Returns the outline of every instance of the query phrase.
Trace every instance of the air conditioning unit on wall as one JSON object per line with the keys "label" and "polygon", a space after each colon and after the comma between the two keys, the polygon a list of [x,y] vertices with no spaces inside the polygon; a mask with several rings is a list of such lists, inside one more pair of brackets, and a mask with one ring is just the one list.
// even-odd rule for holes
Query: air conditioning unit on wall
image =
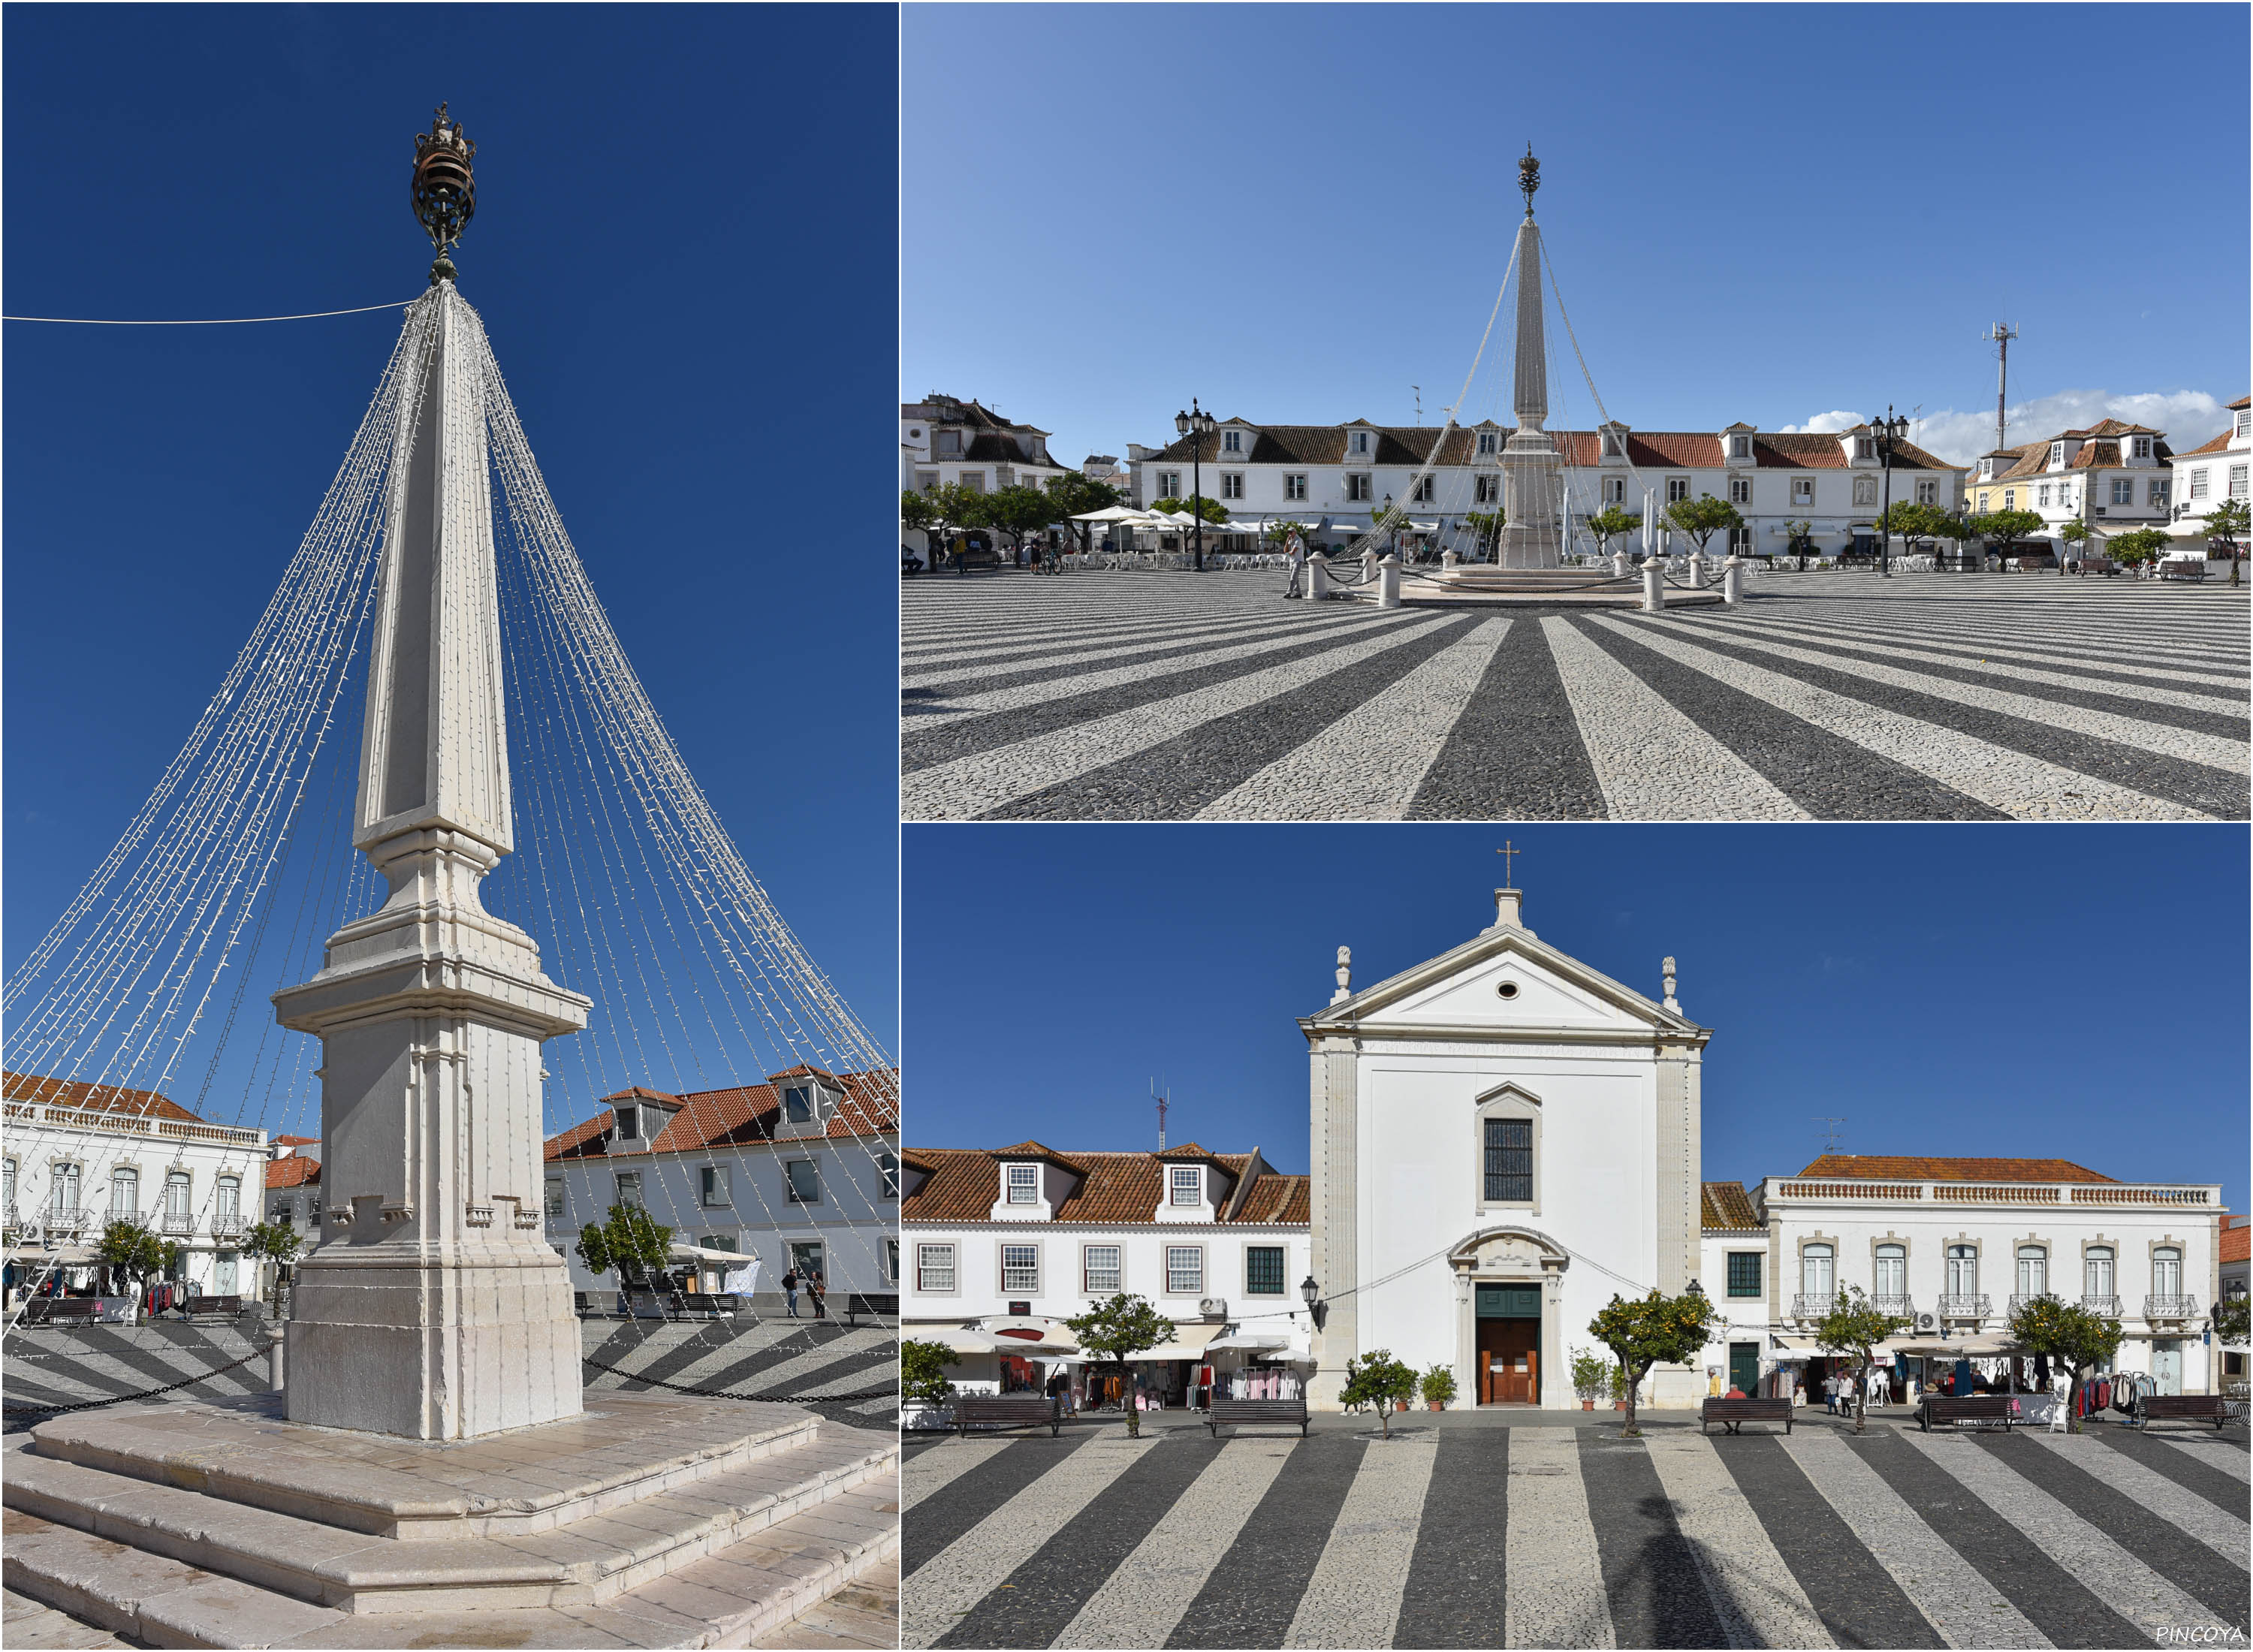
{"label": "air conditioning unit on wall", "polygon": [[1208,1298],[1200,1300],[1199,1308],[1201,1314],[1204,1318],[1225,1320],[1228,1305],[1225,1299]]}
{"label": "air conditioning unit on wall", "polygon": [[1936,1316],[1930,1312],[1917,1314],[1915,1321],[1916,1328],[1922,1331],[1929,1331],[1936,1328],[1937,1323]]}

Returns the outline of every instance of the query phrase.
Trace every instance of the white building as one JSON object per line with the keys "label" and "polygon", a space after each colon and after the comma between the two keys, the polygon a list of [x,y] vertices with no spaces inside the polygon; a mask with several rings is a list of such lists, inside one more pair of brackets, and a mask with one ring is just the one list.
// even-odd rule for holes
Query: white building
{"label": "white building", "polygon": [[2163,1393],[2213,1392],[2221,1375],[2205,1335],[2207,1317],[2222,1287],[2218,1185],[2124,1183],[2066,1160],[1831,1155],[1821,1156],[1796,1176],[1767,1178],[1749,1199],[1737,1183],[1708,1184],[1703,1270],[1707,1293],[1730,1316],[1705,1358],[1733,1384],[1753,1392],[1747,1378],[1821,1360],[1812,1327],[1851,1286],[1915,1324],[1898,1342],[2000,1340],[2015,1309],[2028,1298],[2051,1294],[2117,1320],[2124,1334],[2111,1369],[2151,1373]]}
{"label": "white building", "polygon": [[[687,1246],[759,1259],[762,1307],[777,1296],[785,1272],[820,1272],[834,1300],[848,1292],[887,1296],[897,1292],[899,1163],[896,1090],[800,1065],[757,1084],[677,1095],[637,1086],[603,1098],[604,1112],[548,1140],[545,1150],[545,1226],[548,1238],[566,1258],[575,1291],[616,1290],[616,1277],[590,1274],[575,1249],[583,1226],[603,1223],[614,1204],[638,1205]],[[699,1267],[700,1280],[716,1289],[715,1267]]]}
{"label": "white building", "polygon": [[[1171,1338],[1136,1362],[1145,1391],[1169,1403],[1183,1404],[1209,1367],[1219,1381],[1296,1384],[1307,1370],[1311,1317],[1299,1293],[1310,1270],[1306,1176],[1277,1174],[1259,1154],[1212,1154],[1193,1142],[1156,1153],[1060,1153],[1033,1140],[995,1150],[917,1149],[906,1155],[902,1224],[913,1272],[902,1313],[902,1335],[952,1342],[959,1355],[949,1377],[965,1390],[1036,1384],[1060,1363],[1068,1363],[1084,1404],[1091,1377],[1064,1322],[1121,1291],[1143,1297],[1175,1323]],[[1027,1349],[1022,1357],[1007,1352],[1014,1340]]]}
{"label": "white building", "polygon": [[1047,444],[1049,432],[1009,421],[976,402],[933,393],[920,402],[900,404],[903,490],[933,493],[944,485],[958,484],[976,493],[1019,485],[1038,487],[1071,469],[1050,457]]}
{"label": "white building", "polygon": [[2230,404],[2231,426],[2194,450],[2173,456],[2168,463],[2173,475],[2172,495],[2179,532],[2187,533],[2202,524],[2214,509],[2229,498],[2245,502],[2249,497],[2249,466],[2253,466],[2253,398],[2242,397]]}
{"label": "white building", "polygon": [[[1338,544],[1367,527],[1389,498],[1417,525],[1404,539],[1470,554],[1477,537],[1465,516],[1502,508],[1502,455],[1513,431],[1491,421],[1445,432],[1436,427],[1379,427],[1362,419],[1335,426],[1261,426],[1232,417],[1203,437],[1183,437],[1161,450],[1130,449],[1141,499],[1187,497],[1199,483],[1192,453],[1201,456],[1203,491],[1240,519],[1289,518],[1329,526],[1320,541]],[[1866,424],[1834,434],[1769,434],[1741,422],[1708,432],[1638,432],[1615,422],[1598,431],[1550,431],[1564,460],[1570,551],[1594,552],[1586,517],[1612,505],[1640,517],[1647,491],[1657,506],[1705,496],[1730,500],[1746,519],[1743,548],[1781,554],[1790,541],[1789,523],[1804,521],[1817,547],[1827,554],[1871,542],[1888,487],[1878,443]],[[1908,443],[1894,449],[1890,484],[1892,499],[1961,510],[1964,471]]]}
{"label": "white building", "polygon": [[[1328,1305],[1312,1402],[1336,1407],[1349,1360],[1381,1348],[1415,1368],[1452,1366],[1461,1404],[1531,1403],[1562,1408],[1573,1404],[1568,1359],[1573,1348],[1594,1345],[1586,1328],[1615,1293],[1684,1292],[1700,1268],[1699,1137],[1701,1056],[1712,1033],[1683,1014],[1668,958],[1662,1000],[1650,999],[1539,940],[1521,921],[1518,891],[1499,889],[1495,923],[1448,952],[1356,993],[1343,949],[1330,1007],[1299,1022],[1311,1052],[1312,1271]],[[1688,1367],[1653,1373],[1656,1404],[1690,1404],[1693,1379]]]}
{"label": "white building", "polygon": [[181,1249],[171,1277],[199,1294],[255,1295],[255,1270],[243,1264],[239,1245],[248,1223],[256,1220],[269,1145],[264,1130],[213,1124],[158,1093],[8,1073],[4,1077],[4,1192],[9,1285],[28,1289],[59,1267],[73,1285],[93,1283],[94,1249],[112,1217],[133,1218]]}
{"label": "white building", "polygon": [[2040,535],[2056,542],[2058,531],[2071,521],[2082,521],[2099,536],[2131,529],[2164,526],[2172,519],[2173,482],[2164,432],[2109,418],[2089,429],[2061,431],[2048,438],[1981,455],[1968,486],[1975,515],[2003,511],[2031,511],[2043,519]]}

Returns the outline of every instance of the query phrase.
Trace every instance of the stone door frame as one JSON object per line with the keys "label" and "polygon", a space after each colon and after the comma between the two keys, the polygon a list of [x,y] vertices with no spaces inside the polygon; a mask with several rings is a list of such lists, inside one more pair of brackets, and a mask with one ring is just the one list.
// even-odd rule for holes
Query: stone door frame
{"label": "stone door frame", "polygon": [[1569,1409],[1573,1403],[1568,1356],[1561,1358],[1563,1277],[1571,1264],[1569,1251],[1542,1230],[1522,1223],[1499,1223],[1479,1227],[1451,1247],[1447,1259],[1454,1275],[1457,1325],[1455,1369],[1459,1405],[1477,1405],[1475,1286],[1480,1284],[1534,1285],[1541,1288],[1540,1364],[1537,1403],[1541,1408]]}

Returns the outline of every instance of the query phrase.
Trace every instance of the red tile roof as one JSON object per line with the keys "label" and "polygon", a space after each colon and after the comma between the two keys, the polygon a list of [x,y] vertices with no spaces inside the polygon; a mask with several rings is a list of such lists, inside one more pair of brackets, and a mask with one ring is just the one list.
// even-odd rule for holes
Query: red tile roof
{"label": "red tile roof", "polygon": [[2226,429],[2199,447],[2186,454],[2173,456],[2179,458],[2185,458],[2223,451],[2231,446],[2235,440],[2234,428]]}
{"label": "red tile roof", "polygon": [[2253,1258],[2253,1227],[2249,1227],[2249,1216],[2241,1214],[2224,1216],[2218,1258],[2222,1263],[2245,1262]]}
{"label": "red tile roof", "polygon": [[115,1112],[201,1123],[199,1117],[156,1091],[127,1089],[83,1081],[66,1080],[0,1071],[0,1093],[9,1102],[34,1103],[87,1111]]}
{"label": "red tile roof", "polygon": [[1735,1181],[1708,1182],[1701,1186],[1701,1226],[1707,1230],[1743,1231],[1761,1231],[1765,1229],[1745,1187]]}
{"label": "red tile roof", "polygon": [[[776,1075],[765,1084],[675,1095],[637,1087],[616,1094],[652,1100],[677,1109],[659,1135],[645,1147],[629,1147],[631,1154],[690,1152],[773,1140],[781,1117],[781,1097],[775,1080],[804,1076],[834,1077],[845,1093],[825,1133],[832,1140],[890,1133],[898,1128],[896,1073],[880,1084],[865,1074],[827,1075],[818,1069],[801,1066]],[[547,1140],[543,1156],[549,1161],[610,1156],[615,1117],[607,1110]]]}
{"label": "red tile roof", "polygon": [[270,1190],[316,1184],[320,1181],[322,1166],[319,1161],[296,1155],[268,1161],[265,1173],[265,1187]]}
{"label": "red tile roof", "polygon": [[321,1139],[317,1137],[290,1134],[280,1134],[271,1139],[276,1145],[294,1147],[318,1144]]}
{"label": "red tile roof", "polygon": [[[1184,1150],[1174,1149],[1162,1160],[1154,1152],[1103,1152],[1049,1156],[1078,1166],[1080,1180],[1055,1209],[1055,1221],[1112,1224],[1151,1223],[1163,1197],[1162,1166]],[[929,1223],[983,1222],[988,1219],[1000,1186],[994,1167],[1004,1159],[1026,1156],[1021,1149],[916,1149],[906,1156],[910,1163],[929,1172],[928,1179],[903,1200],[902,1221]],[[1205,1154],[1196,1152],[1231,1178],[1221,1207],[1222,1219],[1231,1223],[1302,1223],[1308,1220],[1308,1178],[1262,1171],[1245,1191],[1240,1181],[1255,1159],[1253,1154]]]}
{"label": "red tile roof", "polygon": [[1848,1180],[1852,1179],[1936,1181],[1984,1182],[2110,1182],[2117,1180],[2061,1159],[1962,1158],[1825,1154],[1809,1165],[1796,1179]]}

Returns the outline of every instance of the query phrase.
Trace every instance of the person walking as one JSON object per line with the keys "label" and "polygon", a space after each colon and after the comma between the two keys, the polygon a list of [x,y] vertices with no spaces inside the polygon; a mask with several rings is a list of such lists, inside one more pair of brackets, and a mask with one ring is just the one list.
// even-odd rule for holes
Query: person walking
{"label": "person walking", "polygon": [[781,1285],[785,1295],[787,1314],[789,1317],[795,1318],[799,1317],[797,1306],[798,1293],[802,1280],[794,1265],[783,1275]]}
{"label": "person walking", "polygon": [[806,1280],[806,1287],[815,1319],[826,1321],[826,1279],[818,1270],[809,1272]]}

